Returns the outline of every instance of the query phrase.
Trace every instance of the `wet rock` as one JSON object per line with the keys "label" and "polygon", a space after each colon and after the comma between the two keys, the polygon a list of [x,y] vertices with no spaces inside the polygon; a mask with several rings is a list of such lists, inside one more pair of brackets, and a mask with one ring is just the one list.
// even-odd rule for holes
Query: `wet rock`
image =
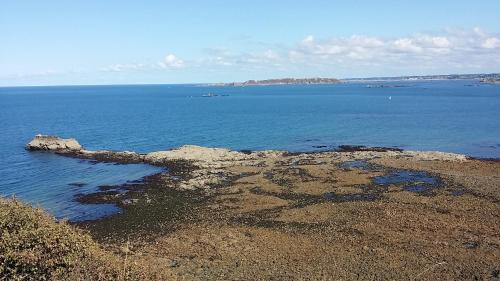
{"label": "wet rock", "polygon": [[394,151],[398,152],[402,152],[403,150],[398,148],[386,147],[369,147],[361,145],[340,145],[337,149],[338,152],[351,152],[362,151],[381,152]]}
{"label": "wet rock", "polygon": [[70,183],[67,185],[71,186],[78,187],[83,187],[87,185],[87,183],[79,182],[75,182],[74,183]]}
{"label": "wet rock", "polygon": [[179,262],[175,260],[172,260],[168,265],[168,266],[174,268],[172,267],[177,267],[179,266]]}
{"label": "wet rock", "polygon": [[319,149],[322,148],[326,148],[329,146],[325,145],[316,145],[311,147]]}
{"label": "wet rock", "polygon": [[452,192],[452,195],[455,196],[461,196],[467,193],[467,191],[465,190],[456,190]]}
{"label": "wet rock", "polygon": [[63,139],[55,136],[51,136],[38,134],[37,136],[26,145],[26,149],[34,151],[38,150],[47,151],[79,151],[84,148],[75,139],[71,138],[67,139]]}
{"label": "wet rock", "polygon": [[144,155],[133,152],[127,151],[118,152],[114,151],[109,151],[103,150],[105,151],[85,151],[86,157],[90,157],[100,162],[114,162],[122,164],[129,164],[144,163]]}
{"label": "wet rock", "polygon": [[126,199],[122,201],[122,204],[125,205],[131,205],[135,204],[140,200],[138,199]]}
{"label": "wet rock", "polygon": [[465,248],[470,249],[474,249],[478,247],[479,247],[479,242],[475,241],[468,241],[463,244]]}

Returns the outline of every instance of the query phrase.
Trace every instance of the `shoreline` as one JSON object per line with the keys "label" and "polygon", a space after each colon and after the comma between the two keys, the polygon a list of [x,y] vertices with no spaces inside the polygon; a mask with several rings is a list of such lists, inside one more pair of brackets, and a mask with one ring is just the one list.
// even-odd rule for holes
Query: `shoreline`
{"label": "shoreline", "polygon": [[167,168],[165,172],[149,176],[140,181],[117,187],[109,187],[85,199],[93,202],[121,204],[125,212],[98,220],[72,224],[78,228],[85,229],[106,249],[117,252],[126,243],[131,245],[130,259],[155,274],[191,280],[216,279],[235,279],[253,276],[257,279],[286,279],[301,278],[320,279],[328,276],[338,279],[410,279],[437,263],[444,264],[424,274],[429,279],[441,278],[459,280],[494,278],[499,269],[500,247],[500,161],[477,160],[463,155],[438,152],[421,152],[350,146],[341,151],[294,153],[282,151],[232,151],[227,149],[186,146],[167,151],[152,152],[144,155],[131,152],[87,151],[80,146],[69,150],[66,139],[48,138],[35,147],[71,157],[95,157],[99,161],[142,161]]}
{"label": "shoreline", "polygon": [[[159,167],[165,170],[123,184],[99,186],[97,191],[87,194],[83,194],[76,197],[76,201],[82,204],[113,204],[125,212],[132,206],[138,202],[140,196],[157,188],[161,185],[167,186],[176,192],[191,191],[205,191],[226,186],[247,175],[225,175],[222,170],[212,171],[205,171],[214,168],[214,162],[222,160],[229,161],[256,160],[260,157],[300,157],[327,154],[378,153],[390,153],[397,157],[421,157],[427,160],[462,161],[472,160],[483,161],[500,161],[500,159],[492,158],[483,159],[471,157],[459,154],[435,151],[408,151],[395,147],[385,147],[357,145],[340,145],[334,148],[312,151],[294,152],[274,150],[255,151],[251,150],[234,151],[223,148],[213,148],[190,145],[186,145],[165,151],[158,151],[147,153],[138,153],[131,151],[87,150],[74,139],[63,139],[56,136],[38,135],[26,146],[26,150],[52,152],[61,156],[104,163],[129,164],[145,164]],[[94,219],[72,222],[73,224],[86,227],[93,225],[101,221],[112,220],[114,216],[124,216],[122,212]],[[210,155],[203,159],[191,159],[186,156],[193,153],[204,154]],[[226,154],[226,159],[216,159],[220,156],[209,154],[212,152]],[[180,154],[169,159],[169,154],[174,153],[179,150]],[[196,177],[196,172],[204,171],[201,176]],[[361,160],[366,161],[367,156],[361,156]],[[367,157],[378,158],[379,155]],[[152,201],[146,197],[146,201]],[[231,160],[230,154],[234,156]]]}

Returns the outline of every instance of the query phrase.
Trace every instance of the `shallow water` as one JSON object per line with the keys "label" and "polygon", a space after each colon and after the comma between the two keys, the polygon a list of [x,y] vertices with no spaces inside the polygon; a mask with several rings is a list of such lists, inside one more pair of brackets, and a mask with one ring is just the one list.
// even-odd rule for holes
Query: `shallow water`
{"label": "shallow water", "polygon": [[111,163],[96,163],[91,161],[69,158],[43,152],[33,152],[25,154],[29,161],[4,169],[0,182],[2,195],[14,196],[32,203],[36,206],[43,207],[58,218],[64,218],[73,221],[78,221],[95,219],[120,212],[120,208],[112,204],[82,204],[76,201],[77,196],[98,191],[101,185],[116,185],[123,184],[130,180],[139,179],[150,174],[162,171],[162,169],[147,165],[118,165]]}
{"label": "shallow water", "polygon": [[424,193],[430,191],[432,188],[432,186],[425,185],[421,185],[417,184],[418,185],[411,185],[403,188],[403,190],[415,193]]}
{"label": "shallow water", "polygon": [[419,171],[397,170],[398,171],[391,172],[385,175],[375,177],[371,180],[376,184],[382,185],[399,184],[405,184],[410,183],[423,184],[434,185],[438,184],[438,179],[435,177],[425,172]]}
{"label": "shallow water", "polygon": [[372,180],[373,183],[386,186],[391,185],[401,185],[403,190],[406,191],[423,195],[429,195],[433,194],[433,189],[440,187],[441,179],[426,172],[421,171],[401,170],[394,170],[384,175],[373,177]]}
{"label": "shallow water", "polygon": [[372,169],[373,164],[368,163],[368,161],[364,160],[354,160],[350,161],[346,161],[339,164],[339,167],[343,169],[349,170],[354,169],[358,169],[367,171]]}
{"label": "shallow water", "polygon": [[[155,168],[143,165],[137,166],[102,164],[93,165],[88,162],[47,154],[26,153],[24,146],[35,134],[40,133],[77,138],[87,149],[133,150],[143,152],[172,148],[185,144],[225,147],[236,149],[282,149],[294,151],[322,150],[344,144],[399,147],[404,149],[449,151],[480,157],[500,157],[500,85],[465,86],[475,81],[434,81],[430,82],[394,82],[408,87],[367,88],[365,84],[271,86],[253,87],[213,87],[193,85],[89,86],[0,88],[0,195],[15,194],[22,199],[41,205],[57,216],[78,219],[94,218],[96,206],[79,205],[71,201],[80,191],[91,192],[99,185],[123,183],[156,172]],[[201,96],[208,93],[215,93],[220,96],[208,98]],[[68,184],[80,182],[88,183],[82,186]],[[106,210],[116,211],[116,208],[107,206]]]}

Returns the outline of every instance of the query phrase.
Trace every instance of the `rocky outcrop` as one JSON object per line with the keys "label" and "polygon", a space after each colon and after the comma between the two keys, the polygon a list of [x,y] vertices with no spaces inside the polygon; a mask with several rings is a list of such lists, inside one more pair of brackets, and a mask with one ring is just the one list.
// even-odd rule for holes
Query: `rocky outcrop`
{"label": "rocky outcrop", "polygon": [[165,151],[160,151],[148,153],[145,157],[145,162],[155,164],[161,164],[167,161],[176,160],[187,160],[192,162],[201,167],[210,167],[214,168],[223,166],[225,162],[248,160],[255,159],[254,155],[230,150],[221,148],[210,148],[193,145],[185,145],[176,149]]}
{"label": "rocky outcrop", "polygon": [[412,157],[418,160],[429,161],[460,161],[458,162],[466,161],[468,160],[466,155],[461,154],[451,153],[435,151],[423,151],[425,152],[417,151],[406,151],[402,154],[407,157]]}
{"label": "rocky outcrop", "polygon": [[26,150],[34,150],[57,151],[79,151],[83,149],[83,148],[74,138],[64,139],[54,136],[42,135],[40,134],[35,136],[35,138],[26,145]]}
{"label": "rocky outcrop", "polygon": [[348,152],[367,151],[380,152],[395,151],[399,152],[403,151],[403,150],[399,148],[387,147],[369,147],[361,145],[340,145],[336,151],[341,152]]}
{"label": "rocky outcrop", "polygon": [[175,183],[176,187],[182,189],[203,189],[221,186],[226,182],[238,176],[230,171],[229,167],[242,166],[260,166],[275,162],[288,162],[293,164],[302,163],[309,163],[314,164],[323,163],[325,157],[344,161],[362,159],[369,160],[383,157],[390,158],[409,158],[427,161],[437,160],[446,161],[467,161],[466,156],[452,153],[403,151],[399,149],[390,148],[355,146],[344,146],[337,151],[309,153],[288,153],[284,151],[234,151],[222,148],[211,148],[192,145],[185,145],[172,150],[152,152],[147,154],[140,154],[135,152],[125,151],[120,152],[103,150],[99,151],[86,150],[74,139],[63,139],[53,136],[38,135],[26,146],[28,150],[39,150],[52,151],[56,153],[71,157],[95,160],[101,162],[113,162],[126,164],[133,163],[145,163],[157,166],[167,167],[174,175],[179,174],[181,179]]}

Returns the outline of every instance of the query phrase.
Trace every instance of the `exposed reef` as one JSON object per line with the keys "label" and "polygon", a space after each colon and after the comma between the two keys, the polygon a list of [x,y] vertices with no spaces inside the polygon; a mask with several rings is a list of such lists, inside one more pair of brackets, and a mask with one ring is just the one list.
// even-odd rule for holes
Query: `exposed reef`
{"label": "exposed reef", "polygon": [[[53,136],[38,135],[25,147],[29,150],[40,150],[51,151],[66,156],[94,160],[102,162],[114,162],[123,164],[144,163],[163,167],[167,167],[182,160],[190,166],[190,177],[181,182],[176,186],[182,189],[189,189],[208,188],[216,186],[236,176],[224,168],[236,165],[252,165],[263,161],[275,159],[288,155],[295,155],[296,161],[305,161],[311,157],[311,153],[297,153],[291,154],[284,151],[233,151],[222,148],[211,148],[192,145],[185,145],[172,150],[151,152],[144,154],[128,151],[114,151],[104,150],[92,151],[84,149],[75,139],[65,139]],[[417,159],[428,160],[463,161],[467,160],[466,156],[458,154],[438,152],[426,152],[404,151],[397,148],[373,147],[346,145],[342,145],[335,151],[317,152],[328,155],[337,156],[347,153],[356,158],[366,159],[379,157],[383,155],[394,157],[413,157]]]}
{"label": "exposed reef", "polygon": [[130,262],[163,279],[202,280],[354,280],[498,280],[500,252],[500,162],[478,160],[454,153],[403,151],[395,148],[344,146],[335,151],[292,153],[281,151],[237,151],[188,145],[174,149],[143,154],[128,152],[98,151],[59,149],[63,144],[39,145],[61,155],[109,162],[142,163],[166,167],[166,171],[120,186],[103,186],[99,192],[82,196],[78,201],[88,203],[114,203],[125,209],[122,213],[100,220],[76,224],[86,229],[107,248],[119,250],[126,242],[132,250],[128,255]]}

